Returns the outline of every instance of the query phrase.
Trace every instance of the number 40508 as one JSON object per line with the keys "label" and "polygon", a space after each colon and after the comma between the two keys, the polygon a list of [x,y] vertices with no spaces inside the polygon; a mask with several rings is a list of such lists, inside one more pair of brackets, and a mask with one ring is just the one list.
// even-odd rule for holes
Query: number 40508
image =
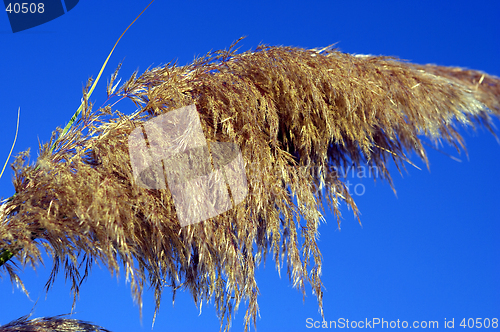
{"label": "number 40508", "polygon": [[481,327],[488,328],[498,328],[499,325],[498,318],[488,319],[490,318],[477,318],[475,319],[471,318],[467,319],[465,318],[461,321],[460,326],[464,328],[483,328]]}
{"label": "number 40508", "polygon": [[16,14],[21,13],[43,13],[44,11],[44,3],[9,3],[6,8],[6,10],[9,14],[14,13]]}

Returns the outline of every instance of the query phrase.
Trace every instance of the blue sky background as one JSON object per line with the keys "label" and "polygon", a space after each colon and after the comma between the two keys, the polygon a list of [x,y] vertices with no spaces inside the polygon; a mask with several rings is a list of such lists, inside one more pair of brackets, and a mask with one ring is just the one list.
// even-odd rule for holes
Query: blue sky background
{"label": "blue sky background", "polygon": [[[354,196],[361,212],[362,228],[344,205],[341,232],[332,214],[325,215],[327,222],[320,227],[320,247],[323,253],[324,309],[326,319],[370,320],[376,317],[390,321],[437,320],[442,328],[444,320],[455,319],[455,329],[463,318],[500,318],[500,230],[499,177],[500,146],[492,135],[484,130],[475,131],[461,130],[467,140],[468,157],[446,146],[441,149],[462,159],[461,163],[429,148],[430,172],[416,158],[412,159],[422,170],[411,167],[401,176],[394,172],[397,198],[388,184],[368,178],[351,180],[364,186],[364,195]],[[240,45],[242,50],[254,48],[260,43],[311,48],[336,44],[341,50],[350,53],[392,55],[415,62],[467,67],[500,76],[500,1],[490,1],[175,1],[156,0],[124,37],[116,49],[92,98],[97,107],[104,102],[106,81],[121,60],[125,60],[119,76],[126,80],[137,68],[140,72],[175,59],[182,65],[211,50],[225,48],[241,36],[248,36]],[[0,112],[2,121],[0,151],[2,165],[9,151],[15,131],[17,108],[22,108],[16,153],[32,147],[32,158],[36,157],[38,141],[47,141],[55,127],[65,125],[80,103],[82,87],[90,76],[95,77],[117,38],[149,2],[98,1],[82,1],[70,12],[46,24],[15,34],[11,32],[6,13],[0,15]],[[149,331],[154,310],[153,292],[145,293],[142,324],[123,276],[118,279],[103,268],[95,267],[89,280],[82,286],[74,317],[94,322],[113,331]],[[306,319],[320,320],[316,299],[309,291],[304,303],[300,293],[292,288],[284,270],[280,279],[272,261],[258,269],[260,316],[257,326],[259,331],[306,331]],[[43,290],[52,264],[48,261],[35,272],[27,268],[22,275],[32,300],[12,288],[6,274],[0,282],[0,325],[33,311],[35,317],[70,313],[71,307],[70,287],[61,275],[47,296]],[[174,307],[167,289],[154,331],[218,331],[219,325],[213,306],[204,304],[201,316],[188,293],[179,293]],[[8,197],[14,193],[11,183],[12,171],[8,170],[0,181],[0,197]],[[240,309],[233,322],[233,331],[243,330],[244,307]],[[132,103],[121,102],[117,107],[125,113],[133,110]]]}

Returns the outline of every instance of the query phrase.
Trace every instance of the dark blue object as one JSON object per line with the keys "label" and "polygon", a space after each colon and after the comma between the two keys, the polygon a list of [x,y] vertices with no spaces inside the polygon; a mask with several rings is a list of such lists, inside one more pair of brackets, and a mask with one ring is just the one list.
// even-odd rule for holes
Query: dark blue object
{"label": "dark blue object", "polygon": [[[29,0],[14,1],[4,0],[5,7],[10,23],[12,30],[14,33],[28,29],[45,23],[65,14],[64,8],[61,0],[46,0],[42,1],[36,0],[31,0],[31,2],[24,2]],[[75,7],[79,0],[64,0],[67,11],[68,11]]]}
{"label": "dark blue object", "polygon": [[67,12],[74,8],[79,1],[80,0],[64,0]]}

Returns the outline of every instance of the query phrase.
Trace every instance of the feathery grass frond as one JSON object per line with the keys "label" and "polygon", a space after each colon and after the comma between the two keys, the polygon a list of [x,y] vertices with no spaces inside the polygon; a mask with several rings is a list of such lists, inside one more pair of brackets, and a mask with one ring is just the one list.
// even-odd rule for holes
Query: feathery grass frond
{"label": "feathery grass frond", "polygon": [[[500,116],[499,78],[472,70],[415,65],[394,58],[371,56],[353,56],[333,49],[311,50],[287,47],[260,46],[255,51],[238,54],[232,49],[211,53],[182,68],[172,64],[137,73],[115,90],[114,95],[131,99],[139,108],[133,115],[125,115],[107,106],[94,111],[89,103],[85,121],[80,119],[63,135],[57,130],[50,141],[42,146],[35,165],[27,164],[28,153],[19,155],[13,165],[16,195],[2,207],[0,218],[0,248],[23,253],[15,256],[24,264],[35,265],[44,249],[54,258],[54,267],[48,286],[52,283],[60,266],[72,283],[75,294],[95,261],[101,261],[113,274],[124,270],[139,304],[145,282],[154,288],[158,309],[164,288],[170,286],[174,298],[178,288],[190,291],[196,304],[213,299],[222,324],[229,330],[232,315],[242,302],[247,302],[245,326],[257,322],[259,289],[255,277],[255,268],[270,252],[278,269],[285,265],[292,284],[304,293],[309,283],[322,308],[321,254],[316,241],[324,207],[328,206],[340,221],[340,203],[346,203],[357,215],[357,208],[341,176],[341,169],[365,164],[378,169],[381,177],[392,184],[388,166],[391,160],[402,170],[413,151],[427,164],[427,159],[422,139],[444,140],[460,149],[464,146],[456,125],[484,125],[491,128],[491,115]],[[189,105],[195,105],[204,135],[209,143],[230,142],[238,146],[242,156],[249,194],[232,209],[199,223],[181,227],[170,189],[149,189],[138,186],[132,169],[128,143],[130,134],[151,119]]]}
{"label": "feathery grass frond", "polygon": [[78,332],[111,332],[108,330],[90,323],[74,319],[63,318],[64,315],[59,316],[30,319],[27,315],[0,327],[0,332]]}

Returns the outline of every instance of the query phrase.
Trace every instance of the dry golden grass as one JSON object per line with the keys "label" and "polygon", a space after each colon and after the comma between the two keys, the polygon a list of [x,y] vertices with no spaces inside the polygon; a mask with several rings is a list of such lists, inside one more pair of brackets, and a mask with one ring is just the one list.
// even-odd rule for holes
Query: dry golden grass
{"label": "dry golden grass", "polygon": [[29,319],[29,316],[25,316],[7,324],[0,326],[0,332],[55,332],[53,331],[62,332],[110,332],[110,331],[90,323],[72,319],[67,319],[62,316],[40,318],[34,319]]}
{"label": "dry golden grass", "polygon": [[[41,149],[34,165],[27,163],[28,152],[20,154],[13,165],[15,194],[0,210],[0,247],[3,255],[10,252],[22,263],[33,266],[40,261],[42,249],[54,258],[53,272],[46,287],[52,284],[60,267],[72,284],[75,295],[95,261],[102,263],[113,273],[123,270],[130,279],[132,292],[140,305],[143,286],[148,283],[155,291],[157,308],[164,288],[170,287],[174,298],[177,289],[189,290],[196,304],[213,299],[223,327],[229,328],[232,314],[243,301],[247,303],[245,327],[258,316],[258,288],[254,269],[270,252],[278,268],[285,265],[292,284],[302,292],[310,284],[322,308],[321,254],[316,242],[325,204],[340,218],[339,204],[343,202],[357,214],[357,208],[336,169],[367,164],[380,170],[381,177],[391,182],[387,166],[392,161],[404,168],[412,151],[427,162],[422,139],[444,140],[459,148],[464,146],[456,125],[491,125],[490,115],[500,115],[500,79],[478,71],[427,65],[416,65],[386,57],[348,55],[329,48],[321,50],[262,46],[253,51],[237,54],[232,49],[212,53],[183,68],[171,64],[134,75],[120,87],[113,90],[115,74],[108,87],[108,95],[130,98],[139,109],[132,115],[122,114],[108,106],[95,111],[84,93],[85,102],[80,118],[63,137],[59,129]],[[244,201],[231,210],[205,221],[183,227],[179,223],[169,189],[152,190],[135,185],[127,143],[130,132],[152,118],[195,103],[207,142],[230,142],[238,144],[243,157],[249,192]],[[15,282],[19,280],[11,261],[3,265]]]}

